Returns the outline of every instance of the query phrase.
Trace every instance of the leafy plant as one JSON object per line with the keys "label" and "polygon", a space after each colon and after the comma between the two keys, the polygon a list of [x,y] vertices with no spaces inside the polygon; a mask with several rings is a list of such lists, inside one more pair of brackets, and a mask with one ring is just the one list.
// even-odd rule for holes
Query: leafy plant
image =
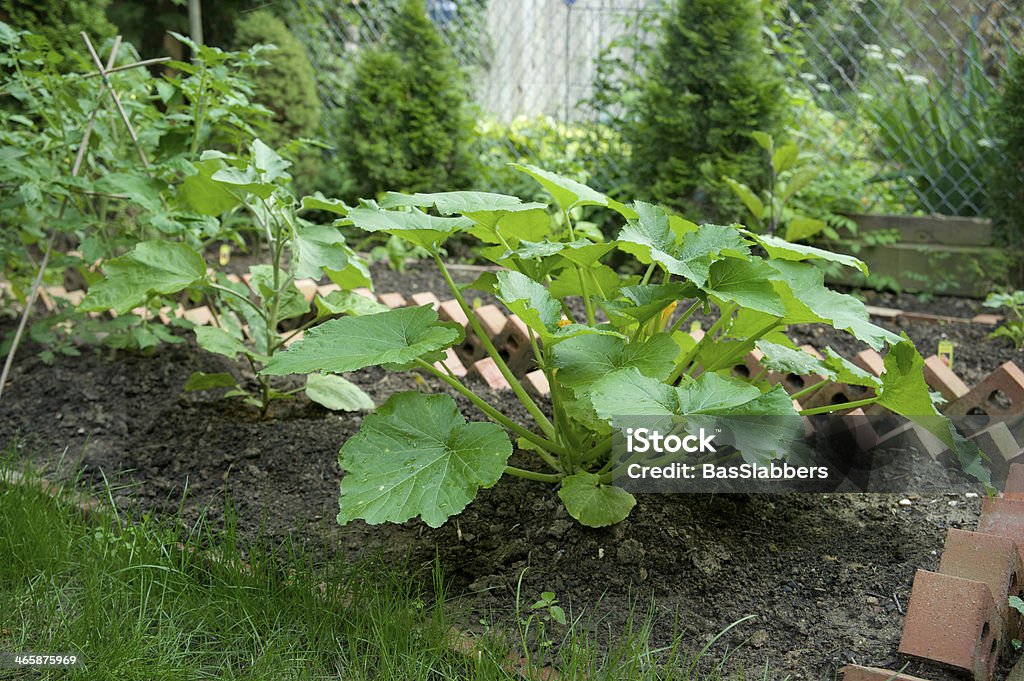
{"label": "leafy plant", "polygon": [[[824,323],[845,331],[875,348],[889,347],[882,378],[869,377],[835,354],[794,367],[796,373],[819,373],[834,381],[856,381],[875,390],[874,396],[855,402],[802,411],[805,415],[878,404],[921,422],[959,454],[966,468],[984,478],[977,448],[960,438],[946,421],[939,421],[922,374],[923,361],[910,341],[871,324],[862,302],[824,287],[821,270],[808,261],[832,261],[867,270],[858,259],[754,233],[736,226],[696,225],[647,202],[624,204],[575,181],[532,166],[518,166],[552,195],[559,220],[552,217],[543,203],[524,203],[518,197],[474,192],[386,195],[380,204],[369,200],[347,211],[340,224],[392,235],[428,250],[478,338],[533,421],[529,427],[508,417],[452,374],[434,365],[450,347],[463,343],[463,328],[440,320],[430,305],[328,320],[267,362],[263,374],[342,373],[376,365],[395,370],[420,369],[436,377],[469,401],[493,423],[467,423],[450,395],[411,392],[393,395],[340,450],[340,464],[347,472],[341,486],[339,521],[402,522],[419,515],[431,527],[462,511],[482,487],[491,487],[507,474],[558,486],[558,494],[571,516],[596,528],[618,522],[630,513],[636,499],[613,482],[612,421],[617,416],[646,415],[739,414],[780,417],[802,433],[792,397],[781,388],[731,378],[731,370],[761,340],[766,355],[783,355],[794,346],[784,332],[789,324]],[[482,255],[507,269],[481,276],[472,287],[493,294],[527,325],[536,366],[545,373],[551,388],[550,415],[530,396],[482,329],[462,289],[454,283],[442,256],[444,243],[458,233],[480,241]],[[615,240],[604,241],[599,234],[577,232],[572,215],[581,206],[604,207],[626,221]],[[738,448],[749,462],[778,458],[790,427],[764,430]],[[698,309],[718,309],[719,319],[699,341],[680,330]],[[645,275],[622,277],[601,261],[616,251],[646,266]],[[533,455],[542,470],[509,465],[513,447],[507,432],[516,436],[519,449]],[[671,322],[676,305],[686,310]]]}
{"label": "leafy plant", "polygon": [[[195,326],[196,342],[205,350],[234,359],[241,355],[256,375],[258,390],[252,391],[228,373],[208,374],[197,372],[188,378],[185,390],[230,388],[226,396],[237,396],[266,413],[271,402],[303,390],[310,399],[332,409],[356,410],[373,408],[372,400],[353,384],[340,376],[309,375],[303,388],[284,391],[274,387],[267,376],[257,373],[288,341],[324,319],[343,312],[374,311],[384,308],[345,290],[316,298],[316,315],[288,332],[282,331],[280,323],[305,317],[311,307],[295,284],[297,278],[321,279],[325,271],[336,281],[352,286],[369,284],[368,273],[336,228],[310,223],[297,215],[300,206],[289,190],[288,162],[257,138],[245,156],[235,156],[215,151],[204,152],[180,190],[193,209],[211,216],[244,210],[261,232],[268,250],[268,264],[251,265],[247,284],[233,281],[221,272],[209,273],[202,254],[186,242],[142,241],[128,253],[104,263],[105,279],[93,286],[80,307],[85,311],[112,310],[120,316],[161,297],[186,292],[196,300],[205,299],[214,311],[214,326]],[[301,208],[338,212],[344,205],[318,197],[305,197]]]}
{"label": "leafy plant", "polygon": [[988,112],[996,93],[986,74],[976,38],[972,35],[968,47],[968,57],[963,74],[959,74],[951,61],[946,81],[935,84],[895,63],[889,63],[883,85],[870,94],[863,112],[876,127],[882,153],[897,166],[895,176],[903,179],[916,197],[920,209],[928,212],[962,216],[984,215],[989,207],[988,169],[995,159]]}
{"label": "leafy plant", "polygon": [[824,231],[831,232],[832,239],[838,236],[826,221],[788,208],[789,201],[816,179],[820,171],[806,156],[802,156],[796,143],[789,143],[777,148],[771,135],[757,131],[751,135],[767,153],[769,176],[768,188],[759,196],[748,185],[728,177],[722,178],[747,208],[753,220],[753,225],[758,231],[773,236],[781,226],[785,226],[785,240],[790,241],[801,241],[809,239]]}
{"label": "leafy plant", "polygon": [[987,307],[999,309],[1006,309],[1008,316],[1007,320],[987,337],[992,338],[1008,338],[1016,348],[1024,347],[1024,290],[1015,290],[1011,292],[998,292],[989,294],[983,304]]}
{"label": "leafy plant", "polygon": [[1002,90],[993,106],[992,131],[1001,154],[998,160],[992,167],[993,205],[996,210],[993,216],[1005,224],[1011,244],[1019,244],[1022,240],[1021,232],[1024,228],[1024,113],[1024,56],[1009,50],[1009,67],[1002,84]]}
{"label": "leafy plant", "polygon": [[458,186],[466,183],[469,170],[468,144],[471,125],[466,109],[468,98],[463,75],[446,44],[428,17],[423,0],[404,0],[388,27],[383,46],[367,47],[359,54],[353,81],[348,89],[341,125],[345,133],[337,142],[340,155],[352,180],[354,195],[373,196],[387,188],[398,187],[408,191],[418,191],[438,185]]}
{"label": "leafy plant", "polygon": [[648,54],[638,95],[627,117],[624,135],[632,145],[631,170],[638,190],[645,196],[671,207],[715,219],[730,219],[741,210],[721,178],[727,176],[759,189],[764,180],[760,149],[749,133],[757,130],[777,133],[784,105],[783,79],[773,58],[765,52],[761,3],[756,0],[678,0],[668,4],[663,15],[658,46]]}
{"label": "leafy plant", "polygon": [[64,58],[54,62],[63,66],[70,66],[76,62],[85,63],[79,33],[84,31],[94,40],[105,40],[116,32],[115,28],[106,18],[105,11],[111,0],[0,0],[0,19],[16,29],[31,31],[45,39]]}

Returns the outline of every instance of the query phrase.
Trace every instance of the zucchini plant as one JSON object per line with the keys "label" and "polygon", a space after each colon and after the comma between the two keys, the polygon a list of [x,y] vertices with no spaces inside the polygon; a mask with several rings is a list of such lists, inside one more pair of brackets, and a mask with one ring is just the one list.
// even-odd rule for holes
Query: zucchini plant
{"label": "zucchini plant", "polygon": [[[792,397],[779,387],[733,377],[730,372],[757,343],[774,365],[802,374],[820,373],[833,381],[857,382],[875,389],[869,399],[801,411],[805,415],[878,404],[912,419],[918,419],[957,453],[969,471],[984,478],[977,449],[938,416],[923,377],[923,361],[911,341],[872,324],[859,300],[826,288],[818,260],[867,270],[858,259],[751,232],[737,225],[694,224],[655,205],[639,202],[627,205],[572,180],[532,166],[516,166],[537,181],[554,198],[554,217],[545,204],[524,202],[513,196],[472,192],[386,195],[381,202],[366,201],[348,210],[339,224],[393,235],[429,252],[487,352],[533,420],[529,425],[513,420],[452,374],[434,365],[445,349],[463,342],[462,326],[440,320],[432,306],[421,306],[336,318],[311,329],[302,340],[267,360],[263,375],[351,372],[374,364],[397,370],[418,369],[432,374],[466,398],[491,422],[467,423],[450,394],[397,393],[363,422],[360,432],[341,447],[339,457],[346,474],[341,485],[339,521],[402,522],[417,516],[433,527],[462,511],[478,492],[509,474],[556,486],[570,515],[591,527],[624,520],[636,502],[628,492],[613,485],[612,419],[619,416],[717,415],[792,416],[800,427]],[[483,275],[471,286],[493,294],[526,323],[536,365],[546,374],[552,391],[548,413],[527,392],[479,325],[461,286],[455,284],[443,257],[443,244],[457,233],[478,240],[483,255],[506,269]],[[796,355],[785,331],[790,324],[822,323],[846,331],[875,349],[887,348],[884,375],[875,379],[832,352],[821,362]],[[583,206],[598,206],[616,212],[625,222],[615,241],[598,241],[575,230],[573,216]],[[743,457],[761,462],[780,455],[793,434],[766,424]],[[681,330],[696,311],[717,309],[718,319],[699,341]],[[642,275],[621,276],[605,262],[616,250],[646,265]],[[525,467],[510,465],[513,446],[509,433],[537,465]]]}
{"label": "zucchini plant", "polygon": [[[239,212],[246,213],[268,252],[268,262],[250,266],[248,281],[232,280],[225,273],[209,270],[203,254],[188,243],[161,240],[141,241],[130,252],[104,263],[105,279],[93,286],[79,308],[85,311],[111,311],[120,316],[133,310],[177,303],[167,297],[185,293],[194,301],[205,301],[212,312],[213,325],[194,327],[196,342],[205,350],[234,359],[244,357],[258,382],[254,391],[228,373],[192,373],[184,387],[188,391],[230,387],[227,396],[240,397],[266,414],[271,402],[303,390],[280,391],[259,370],[293,337],[334,314],[381,311],[386,308],[345,289],[370,284],[368,268],[346,244],[343,236],[336,227],[314,224],[298,216],[299,209],[344,212],[344,204],[315,195],[297,202],[289,188],[288,162],[257,138],[246,155],[229,155],[219,151],[205,151],[178,191],[194,212],[227,218]],[[348,410],[373,409],[373,402],[362,390],[339,375],[308,374],[304,388],[309,398],[329,408]],[[296,328],[282,332],[281,323],[307,316],[311,307],[294,282],[302,278],[320,279],[325,272],[344,288],[325,297],[316,296],[316,314]]]}

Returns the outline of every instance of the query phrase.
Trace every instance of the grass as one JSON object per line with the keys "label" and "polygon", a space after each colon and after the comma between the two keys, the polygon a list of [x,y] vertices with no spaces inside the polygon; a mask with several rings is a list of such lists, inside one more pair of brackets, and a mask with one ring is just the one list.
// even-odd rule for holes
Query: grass
{"label": "grass", "polygon": [[[495,638],[477,639],[471,654],[454,650],[443,579],[439,566],[419,572],[337,562],[315,565],[307,556],[287,546],[272,548],[258,542],[242,552],[230,522],[217,534],[204,525],[185,532],[177,523],[145,517],[128,523],[109,507],[84,518],[64,496],[52,497],[34,485],[0,483],[0,651],[75,654],[84,662],[74,669],[35,671],[0,669],[1,678],[132,679],[282,679],[409,680],[542,678],[538,667],[508,661],[556,648],[561,679],[725,679],[721,664],[709,665],[703,654],[686,657],[677,636],[668,648],[651,648],[652,614],[637,615],[610,647],[596,645],[593,622],[573,621],[556,642],[542,612],[520,602],[518,630],[504,636],[505,646]],[[430,580],[432,596],[424,596],[423,579]]]}

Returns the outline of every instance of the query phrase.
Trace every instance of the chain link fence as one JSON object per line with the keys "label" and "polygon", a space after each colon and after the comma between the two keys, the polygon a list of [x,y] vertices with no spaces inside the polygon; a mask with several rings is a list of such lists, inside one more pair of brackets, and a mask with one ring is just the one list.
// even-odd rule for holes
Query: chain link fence
{"label": "chain link fence", "polygon": [[[1007,51],[1024,38],[1024,0],[791,0],[783,3],[773,23],[775,53],[811,105],[811,115],[838,129],[844,140],[830,154],[840,162],[871,164],[877,172],[860,190],[862,203],[872,209],[983,216],[987,207],[986,189],[996,157],[987,116],[1007,61]],[[428,12],[471,75],[481,117],[499,124],[529,127],[535,120],[568,134],[603,135],[594,129],[605,123],[591,104],[601,62],[613,53],[621,66],[639,68],[635,50],[658,40],[653,21],[667,0],[427,0]],[[399,0],[294,0],[293,27],[304,41],[321,76],[322,93],[328,110],[340,106],[345,85],[360,47],[378,42]],[[622,182],[627,165],[619,155],[588,180],[609,191]]]}

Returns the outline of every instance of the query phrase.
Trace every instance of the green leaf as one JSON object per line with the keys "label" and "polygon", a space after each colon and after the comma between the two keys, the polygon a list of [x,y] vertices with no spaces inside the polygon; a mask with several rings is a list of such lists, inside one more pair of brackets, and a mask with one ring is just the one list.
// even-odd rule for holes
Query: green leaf
{"label": "green leaf", "polygon": [[374,314],[388,311],[390,308],[378,302],[367,297],[351,291],[333,291],[325,298],[318,296],[315,300],[318,316],[349,315],[356,316]]}
{"label": "green leaf", "polygon": [[629,515],[636,503],[635,497],[619,487],[600,484],[598,475],[586,472],[580,472],[563,478],[558,494],[570,515],[584,525],[597,528],[612,525],[622,521]]}
{"label": "green leaf", "polygon": [[479,488],[491,487],[499,480],[512,453],[512,446],[507,435],[499,426],[489,423],[466,423],[453,398],[447,395],[425,395],[415,391],[392,396],[377,412],[366,417],[358,434],[347,441],[340,450],[339,461],[346,474],[341,483],[339,522],[343,524],[359,517],[371,524],[404,522],[418,515],[429,526],[438,527],[450,517],[459,513],[475,498]]}
{"label": "green leaf", "polygon": [[804,376],[820,374],[834,380],[836,375],[828,368],[826,364],[809,353],[802,350],[796,350],[765,340],[758,340],[756,346],[764,355],[760,363],[765,369],[786,374],[793,374]]}
{"label": "green leaf", "polygon": [[452,218],[431,216],[417,209],[409,211],[389,211],[368,207],[358,207],[350,210],[345,221],[365,231],[372,232],[382,231],[399,237],[431,251],[458,231],[469,229],[474,223],[466,217]]}
{"label": "green leaf", "polygon": [[[411,207],[424,208],[435,207],[440,214],[447,215],[500,211],[519,208],[523,203],[519,197],[494,193],[474,191],[455,191],[451,192],[407,194],[387,191],[381,203],[381,208],[388,209],[400,207]],[[544,204],[532,204],[542,208]]]}
{"label": "green leaf", "polygon": [[523,165],[512,163],[512,167],[533,177],[556,201],[563,210],[568,210],[577,206],[593,205],[598,206],[609,206],[611,200],[605,195],[579,182],[555,173],[527,164]]}
{"label": "green leaf", "polygon": [[[304,315],[309,311],[310,305],[292,280],[282,277],[278,306],[278,320],[285,320]],[[251,278],[250,285],[260,296],[268,307],[275,293],[273,269],[270,265],[252,265],[250,269]]]}
{"label": "green leaf", "polygon": [[609,420],[618,416],[660,416],[678,413],[678,397],[674,389],[660,380],[643,375],[634,366],[609,373],[593,384],[590,393],[590,399],[595,411],[602,419]]}
{"label": "green leaf", "polygon": [[924,378],[924,361],[912,342],[904,335],[901,341],[891,346],[883,361],[885,370],[881,377],[881,385],[878,391],[879,403],[895,413],[906,416],[937,415],[938,413],[930,397],[930,390]]}
{"label": "green leaf", "polygon": [[618,311],[635,319],[642,324],[659,314],[670,304],[677,301],[696,297],[698,291],[695,286],[675,281],[667,284],[627,286],[620,289],[620,293],[636,307],[622,307]]}
{"label": "green leaf", "polygon": [[869,271],[866,264],[855,257],[846,254],[838,253],[800,244],[795,244],[774,236],[753,234],[744,230],[745,234],[760,243],[771,258],[794,261],[802,261],[810,259],[820,259],[859,269],[863,274],[868,275]]}
{"label": "green leaf", "polygon": [[236,382],[232,375],[228,373],[207,373],[198,371],[192,373],[188,379],[184,387],[184,391],[196,391],[230,387],[234,387]]}
{"label": "green leaf", "polygon": [[303,197],[301,204],[301,210],[318,210],[333,213],[338,215],[345,216],[351,208],[340,199],[334,199],[326,197],[319,191],[310,196]]}
{"label": "green leaf", "polygon": [[161,241],[139,242],[131,252],[107,262],[104,267],[107,278],[92,287],[80,306],[82,311],[98,311],[112,309],[118,314],[124,314],[147,301],[150,296],[161,294],[166,295],[176,293],[203,280],[206,273],[206,265],[201,255],[185,244]]}
{"label": "green leaf", "polygon": [[95,183],[96,190],[105,193],[127,195],[133,201],[148,211],[154,212],[162,209],[159,183],[143,175],[127,173],[110,173],[102,176]]}
{"label": "green leaf", "polygon": [[292,245],[293,276],[300,279],[305,278],[320,279],[324,269],[339,271],[344,270],[348,265],[348,256],[344,237],[336,228],[322,225],[308,225],[298,229]]}
{"label": "green leaf", "polygon": [[799,154],[797,144],[789,143],[777,148],[772,155],[771,161],[775,174],[778,175],[792,168],[796,164]]}
{"label": "green leaf", "polygon": [[833,291],[825,287],[821,270],[805,263],[773,260],[767,263],[778,272],[778,292],[786,308],[785,323],[792,324],[826,322],[838,329],[847,331],[876,350],[888,343],[892,344],[900,342],[900,337],[871,323],[863,303],[850,296]]}
{"label": "green leaf", "polygon": [[788,220],[786,226],[786,239],[792,242],[809,239],[815,236],[828,226],[824,221],[806,216],[795,216]]}
{"label": "green leaf", "polygon": [[774,150],[774,142],[773,138],[770,134],[760,131],[753,131],[751,136],[757,144],[770,154],[772,154]]}
{"label": "green leaf", "polygon": [[877,388],[880,384],[878,378],[854,364],[837,353],[830,347],[826,347],[824,351],[826,365],[835,375],[836,382],[849,385],[855,385],[873,388]]}
{"label": "green leaf", "polygon": [[369,366],[408,363],[423,355],[449,347],[460,339],[461,333],[454,325],[438,323],[437,312],[429,306],[396,309],[376,314],[330,320],[307,331],[304,337],[285,351],[277,354],[268,362],[261,373],[270,375],[301,374],[323,371],[337,373],[353,371]]}
{"label": "green leaf", "polygon": [[642,343],[628,343],[617,337],[594,335],[578,336],[560,343],[552,349],[553,364],[558,370],[558,382],[578,392],[585,391],[601,378],[617,370],[632,367],[637,369],[643,375],[663,381],[667,379],[673,368],[678,349],[675,343],[668,334],[658,332]]}
{"label": "green leaf", "polygon": [[775,273],[769,265],[760,260],[745,260],[737,258],[728,258],[712,264],[709,270],[707,283],[701,287],[708,294],[720,300],[735,303],[743,307],[780,317],[786,315],[786,308],[774,288],[770,279]]}
{"label": "green leaf", "polygon": [[255,168],[261,173],[261,180],[265,183],[269,183],[286,175],[286,169],[293,164],[289,161],[285,160],[271,148],[264,143],[259,139],[255,139],[252,144],[252,149],[254,164]]}
{"label": "green leaf", "polygon": [[223,167],[221,162],[215,159],[211,159],[194,163],[197,173],[184,178],[178,191],[179,195],[192,210],[203,215],[217,216],[239,205],[240,200],[231,189],[212,179],[212,175]]}
{"label": "green leaf", "polygon": [[273,192],[274,185],[263,181],[259,173],[252,168],[241,169],[232,167],[223,167],[212,174],[211,179],[215,182],[247,192],[251,193],[263,199],[268,199]]}
{"label": "green leaf", "polygon": [[360,388],[341,376],[313,373],[308,375],[305,392],[309,399],[328,409],[336,411],[370,411],[374,409],[375,405],[372,399]]}
{"label": "green leaf", "polygon": [[235,359],[239,353],[248,354],[249,350],[242,342],[221,328],[206,326],[199,326],[194,328],[197,344],[206,351],[211,352]]}
{"label": "green leaf", "polygon": [[726,183],[740,199],[754,217],[759,221],[764,219],[765,215],[765,208],[762,201],[747,185],[727,177],[724,179]]}
{"label": "green leaf", "polygon": [[513,313],[517,315],[534,331],[546,335],[557,327],[561,314],[561,306],[543,285],[518,272],[512,271],[499,271],[497,275],[496,295]]}

